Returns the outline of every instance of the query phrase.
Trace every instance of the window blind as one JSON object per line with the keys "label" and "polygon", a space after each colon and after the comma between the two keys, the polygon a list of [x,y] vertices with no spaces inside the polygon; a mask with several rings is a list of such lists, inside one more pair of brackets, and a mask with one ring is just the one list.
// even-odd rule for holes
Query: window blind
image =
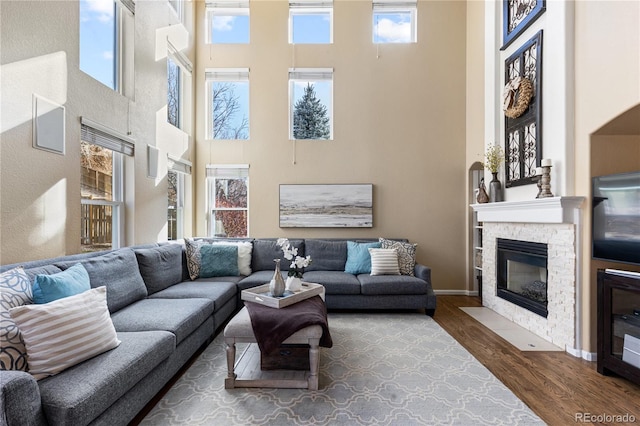
{"label": "window blind", "polygon": [[249,174],[249,164],[226,165],[206,164],[206,178],[212,177],[224,179],[236,179],[247,178]]}
{"label": "window blind", "polygon": [[205,80],[228,81],[244,81],[249,80],[249,68],[217,68],[213,69],[205,69]]}
{"label": "window blind", "polygon": [[192,64],[188,57],[182,52],[178,50],[167,40],[168,50],[171,56],[175,61],[183,70],[189,74],[192,74]]}
{"label": "window blind", "polygon": [[289,79],[292,80],[310,81],[327,80],[333,80],[333,68],[289,68]]}
{"label": "window blind", "polygon": [[324,1],[320,0],[307,0],[309,1],[301,0],[297,0],[295,1],[290,1],[289,4],[290,9],[303,9],[301,8],[307,9],[312,8],[316,9],[325,8],[329,8],[333,7],[333,0],[327,0]]}
{"label": "window blind", "polygon": [[400,9],[413,8],[417,7],[417,0],[395,0],[377,1],[373,0],[373,10],[392,9]]}
{"label": "window blind", "polygon": [[119,0],[119,1],[128,11],[134,15],[135,15],[135,1],[133,0]]}
{"label": "window blind", "polygon": [[192,163],[186,160],[179,158],[175,158],[171,156],[168,156],[168,168],[173,171],[181,173],[190,175],[192,172]]}
{"label": "window blind", "polygon": [[249,9],[249,1],[241,1],[235,0],[237,1],[218,1],[206,2],[205,5],[207,10],[214,9]]}
{"label": "window blind", "polygon": [[134,156],[135,152],[135,140],[121,134],[114,130],[107,127],[103,126],[84,117],[81,117],[81,140],[85,142],[101,146],[101,147],[130,156]]}

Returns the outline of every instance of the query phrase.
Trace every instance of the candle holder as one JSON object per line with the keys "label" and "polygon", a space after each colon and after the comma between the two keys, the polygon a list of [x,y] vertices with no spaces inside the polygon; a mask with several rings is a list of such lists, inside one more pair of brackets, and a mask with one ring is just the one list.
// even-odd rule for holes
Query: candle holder
{"label": "candle holder", "polygon": [[551,169],[550,160],[542,160],[542,174],[538,183],[540,190],[539,195],[535,198],[545,198],[554,196],[552,192],[550,191],[551,185],[550,186],[551,178],[550,173]]}

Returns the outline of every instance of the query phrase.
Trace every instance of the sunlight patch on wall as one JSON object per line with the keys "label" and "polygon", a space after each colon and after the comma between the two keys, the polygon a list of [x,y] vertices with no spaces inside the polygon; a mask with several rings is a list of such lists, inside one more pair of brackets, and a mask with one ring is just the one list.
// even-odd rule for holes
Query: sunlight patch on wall
{"label": "sunlight patch on wall", "polygon": [[168,49],[167,41],[169,41],[179,52],[188,47],[189,34],[185,27],[181,24],[156,29],[156,34],[155,59],[157,61],[167,57]]}
{"label": "sunlight patch on wall", "polygon": [[2,118],[0,131],[3,133],[20,125],[31,121],[33,112],[33,103],[32,94],[37,94],[63,106],[67,100],[67,57],[65,52],[61,51],[0,66],[1,93],[2,93],[0,110]]}
{"label": "sunlight patch on wall", "polygon": [[37,247],[43,245],[53,246],[59,248],[59,251],[51,248],[51,252],[58,252],[63,253],[65,248],[65,229],[67,217],[67,180],[63,178],[55,184],[35,201],[30,207],[26,215],[31,217],[35,225],[29,235],[28,242],[28,246]]}

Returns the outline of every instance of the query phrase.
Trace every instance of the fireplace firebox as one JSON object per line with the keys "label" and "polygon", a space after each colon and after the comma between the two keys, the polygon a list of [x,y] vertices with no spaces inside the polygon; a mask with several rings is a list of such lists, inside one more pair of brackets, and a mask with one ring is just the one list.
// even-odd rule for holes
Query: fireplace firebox
{"label": "fireplace firebox", "polygon": [[548,314],[547,307],[547,260],[548,252],[547,245],[548,244],[497,238],[497,296],[546,318]]}

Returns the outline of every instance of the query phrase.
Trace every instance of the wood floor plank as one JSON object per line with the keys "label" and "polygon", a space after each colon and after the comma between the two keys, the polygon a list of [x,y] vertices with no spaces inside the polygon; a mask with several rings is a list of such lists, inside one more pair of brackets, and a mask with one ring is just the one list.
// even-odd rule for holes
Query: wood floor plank
{"label": "wood floor plank", "polygon": [[603,376],[596,372],[596,364],[572,356],[564,352],[522,352],[462,311],[459,307],[475,307],[482,306],[478,297],[456,296],[438,296],[438,306],[434,319],[450,334],[549,425],[559,425],[576,424],[577,416],[627,416],[632,422],[616,422],[614,417],[602,421],[588,422],[595,424],[640,424],[640,386],[618,376]]}

